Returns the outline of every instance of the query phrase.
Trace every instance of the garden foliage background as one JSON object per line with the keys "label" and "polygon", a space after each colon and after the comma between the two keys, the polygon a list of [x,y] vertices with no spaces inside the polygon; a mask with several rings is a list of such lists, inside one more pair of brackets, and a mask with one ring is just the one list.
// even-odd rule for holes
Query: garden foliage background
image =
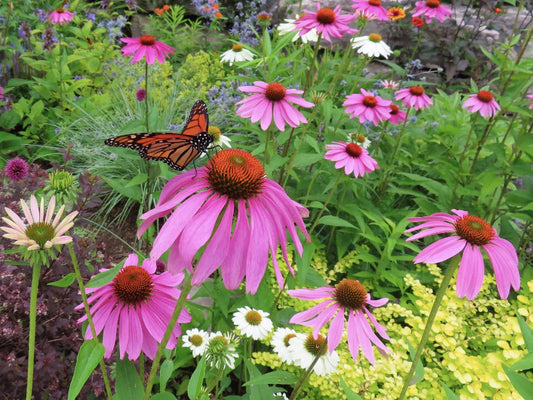
{"label": "garden foliage background", "polygon": [[[372,310],[377,320],[387,328],[389,357],[378,355],[373,366],[362,356],[354,363],[344,339],[337,349],[341,360],[335,373],[327,376],[311,375],[299,396],[312,399],[397,398],[442,276],[441,264],[412,264],[423,242],[406,242],[407,218],[461,209],[486,220],[517,249],[522,287],[505,301],[499,298],[492,269],[488,267],[480,294],[472,301],[455,296],[455,277],[446,293],[413,386],[409,388],[408,398],[520,399],[532,378],[533,323],[533,179],[532,168],[533,145],[531,104],[533,60],[531,54],[532,6],[530,1],[454,1],[454,14],[443,22],[435,20],[417,28],[410,17],[415,1],[388,2],[408,11],[407,18],[385,21],[357,19],[350,25],[361,30],[355,37],[377,32],[393,50],[389,58],[364,56],[351,48],[348,35],[339,40],[303,43],[292,33],[282,35],[277,27],[284,17],[294,17],[301,4],[246,2],[203,1],[158,3],[127,1],[73,1],[63,6],[76,13],[70,24],[54,25],[47,18],[48,12],[62,5],[56,1],[19,1],[0,4],[0,167],[18,155],[31,165],[23,180],[12,180],[7,171],[0,172],[0,215],[6,207],[17,211],[19,199],[54,195],[71,210],[80,211],[70,235],[85,279],[117,264],[133,251],[148,254],[160,225],[152,226],[140,240],[135,238],[138,216],[155,206],[165,183],[178,173],[160,162],[142,160],[135,151],[104,146],[107,138],[147,130],[180,132],[195,100],[206,101],[211,125],[231,140],[231,147],[247,150],[263,162],[267,177],[280,183],[291,198],[310,210],[306,225],[311,237],[300,257],[291,246],[290,259],[297,271],[295,278],[289,275],[280,251],[277,256],[288,288],[334,286],[344,279],[358,279],[375,298],[389,298],[388,305]],[[34,398],[66,398],[83,335],[76,321],[83,314],[73,309],[81,302],[66,247],[41,275],[37,308],[37,332]],[[0,398],[22,398],[25,389],[30,279],[29,266],[11,250],[11,241],[1,238],[0,247]],[[256,294],[227,290],[217,273],[194,292],[186,307],[194,319],[181,328],[233,332],[232,314],[243,305],[268,311],[276,327],[290,326],[309,334],[310,329],[288,323],[293,314],[309,308],[309,303],[281,293],[270,265]],[[270,347],[271,336],[254,342],[245,364],[241,355],[233,371],[226,370],[218,391],[228,399],[247,398],[289,389],[303,369],[284,362]],[[236,114],[236,103],[246,97],[238,88],[256,81],[277,82],[288,88],[299,88],[314,107],[300,109],[308,122],[281,131],[273,125],[267,130]],[[434,103],[429,108],[410,110],[404,124],[363,122],[348,115],[342,104],[348,95],[367,90],[392,101],[396,90],[388,80],[400,88],[421,85]],[[149,34],[175,48],[167,62],[150,65],[148,98],[140,102],[135,94],[145,86],[145,65],[122,56],[120,37]],[[356,178],[324,159],[325,145],[338,141],[362,143],[369,141],[368,151],[381,167]],[[177,347],[169,376],[158,387],[184,399],[197,361],[187,348]],[[502,109],[487,119],[462,107],[468,95],[489,90]],[[95,369],[79,398],[105,398],[101,373]],[[226,63],[219,56],[238,42],[254,56],[251,60]],[[282,379],[257,379],[270,371],[289,371]],[[120,399],[120,375],[111,373]],[[247,374],[260,383],[242,387]],[[113,372],[118,365],[114,357],[106,362]],[[196,159],[196,167],[205,165],[207,157]],[[348,2],[342,12],[353,13]]]}

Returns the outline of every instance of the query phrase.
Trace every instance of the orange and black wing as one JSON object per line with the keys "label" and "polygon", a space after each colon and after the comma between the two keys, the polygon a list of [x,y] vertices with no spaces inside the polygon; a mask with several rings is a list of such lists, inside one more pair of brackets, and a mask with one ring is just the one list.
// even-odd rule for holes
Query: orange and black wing
{"label": "orange and black wing", "polygon": [[208,127],[208,120],[207,107],[203,101],[197,101],[192,109],[184,129],[181,134],[173,133],[141,133],[124,135],[106,140],[105,144],[112,146],[131,148],[137,150],[142,158],[156,160],[165,162],[172,168],[178,170],[183,170],[186,166],[207,149],[214,139],[213,136],[207,133]]}

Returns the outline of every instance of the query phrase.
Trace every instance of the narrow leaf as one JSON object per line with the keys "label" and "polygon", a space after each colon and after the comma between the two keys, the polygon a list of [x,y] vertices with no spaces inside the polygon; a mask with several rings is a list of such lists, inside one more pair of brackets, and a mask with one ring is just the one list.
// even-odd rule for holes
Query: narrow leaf
{"label": "narrow leaf", "polygon": [[342,377],[340,377],[340,384],[344,391],[348,400],[362,400],[362,398],[349,387]]}
{"label": "narrow leaf", "polygon": [[191,376],[187,390],[187,395],[188,393],[189,400],[195,400],[200,392],[203,381],[205,376],[205,372],[206,362],[205,357],[202,357],[199,362],[195,370]]}
{"label": "narrow leaf", "polygon": [[528,351],[528,352],[533,353],[533,331],[519,314],[517,312],[517,319],[523,336],[526,347]]}
{"label": "narrow leaf", "polygon": [[74,400],[80,392],[89,377],[102,358],[105,352],[105,349],[103,345],[92,340],[85,341],[80,348],[77,358],[74,372],[68,392],[68,400]]}
{"label": "narrow leaf", "polygon": [[503,369],[511,382],[513,386],[524,399],[531,399],[531,395],[533,392],[533,382],[516,372],[512,370],[504,364],[502,364]]}

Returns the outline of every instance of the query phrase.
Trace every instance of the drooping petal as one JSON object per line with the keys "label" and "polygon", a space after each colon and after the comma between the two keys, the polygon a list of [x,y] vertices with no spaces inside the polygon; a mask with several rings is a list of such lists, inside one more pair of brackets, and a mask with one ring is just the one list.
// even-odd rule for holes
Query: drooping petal
{"label": "drooping petal", "polygon": [[457,278],[457,282],[456,293],[459,298],[466,296],[469,301],[476,297],[480,290],[484,279],[484,266],[483,257],[478,246],[467,243],[464,249],[459,268]]}
{"label": "drooping petal", "polygon": [[466,244],[466,240],[462,239],[458,236],[451,236],[449,237],[443,238],[431,244],[421,251],[414,259],[415,264],[420,262],[431,263],[439,263],[452,257],[462,251]]}
{"label": "drooping petal", "polygon": [[331,322],[329,327],[327,339],[328,339],[328,348],[330,353],[334,351],[340,342],[342,338],[343,333],[344,329],[344,307],[340,307],[336,315]]}

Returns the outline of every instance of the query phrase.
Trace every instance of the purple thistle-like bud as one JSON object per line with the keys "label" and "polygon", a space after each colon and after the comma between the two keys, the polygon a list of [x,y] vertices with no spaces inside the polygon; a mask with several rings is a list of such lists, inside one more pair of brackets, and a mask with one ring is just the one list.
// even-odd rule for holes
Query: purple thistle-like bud
{"label": "purple thistle-like bud", "polygon": [[137,100],[140,101],[140,102],[145,100],[146,96],[146,90],[141,88],[137,90],[136,95]]}
{"label": "purple thistle-like bud", "polygon": [[16,158],[9,160],[6,166],[5,170],[6,174],[11,181],[18,181],[22,180],[27,176],[29,171],[29,167],[26,161],[20,157],[16,157]]}

